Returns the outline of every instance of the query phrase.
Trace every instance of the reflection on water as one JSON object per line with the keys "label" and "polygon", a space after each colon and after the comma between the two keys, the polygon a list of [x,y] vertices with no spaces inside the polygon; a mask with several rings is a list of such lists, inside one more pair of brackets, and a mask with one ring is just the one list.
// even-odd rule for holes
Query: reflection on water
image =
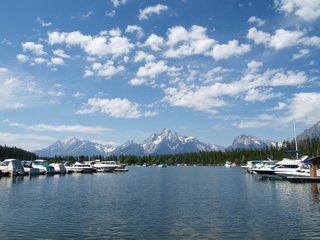
{"label": "reflection on water", "polygon": [[131,167],[128,173],[122,174],[95,174],[85,175],[81,174],[11,178],[0,178],[0,204],[1,208],[0,217],[0,239],[15,239],[19,238],[40,239],[99,239],[103,238],[130,239],[222,239],[238,238],[245,239],[313,239],[320,238],[320,227],[317,223],[320,216],[319,183],[295,184],[284,181],[257,180],[254,176],[243,172],[240,168],[227,169],[222,167],[193,167],[141,168]]}

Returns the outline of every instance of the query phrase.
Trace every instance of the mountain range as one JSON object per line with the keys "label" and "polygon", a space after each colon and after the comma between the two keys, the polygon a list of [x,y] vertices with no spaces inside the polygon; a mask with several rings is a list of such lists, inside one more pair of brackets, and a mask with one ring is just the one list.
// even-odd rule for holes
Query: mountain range
{"label": "mountain range", "polygon": [[80,140],[74,137],[64,142],[59,140],[52,144],[46,148],[39,150],[33,152],[41,157],[66,156],[78,156],[85,155],[89,156],[98,155],[106,156],[115,155],[134,155],[136,156],[151,155],[177,154],[204,151],[220,151],[240,149],[261,149],[267,146],[276,146],[276,143],[272,141],[265,141],[252,136],[242,135],[236,138],[231,146],[227,148],[214,144],[210,144],[204,143],[193,137],[189,136],[181,136],[169,129],[165,128],[161,133],[152,135],[140,144],[132,141],[124,142],[126,143],[120,145],[110,144],[103,144],[84,140]]}

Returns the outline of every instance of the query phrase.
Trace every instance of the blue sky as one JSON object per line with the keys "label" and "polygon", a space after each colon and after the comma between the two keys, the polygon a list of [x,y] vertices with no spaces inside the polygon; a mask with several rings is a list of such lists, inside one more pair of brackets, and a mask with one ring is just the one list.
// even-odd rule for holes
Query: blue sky
{"label": "blue sky", "polygon": [[151,134],[168,127],[182,135],[193,136],[204,142],[230,146],[235,137],[241,134],[253,135],[260,138],[280,141],[293,138],[292,120],[295,120],[298,134],[320,120],[319,66],[320,56],[320,0],[269,0],[263,1],[219,0],[172,0],[168,1],[110,0],[46,0],[31,0],[27,1],[5,0],[0,2],[0,144],[21,147],[27,150],[42,149],[57,140],[66,140],[73,137],[105,143],[112,142],[120,144],[128,140],[140,143]]}

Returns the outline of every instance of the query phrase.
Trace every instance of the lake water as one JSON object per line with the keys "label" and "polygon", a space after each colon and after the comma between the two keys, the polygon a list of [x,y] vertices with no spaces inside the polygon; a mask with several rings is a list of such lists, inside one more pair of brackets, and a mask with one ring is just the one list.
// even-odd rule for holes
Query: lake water
{"label": "lake water", "polygon": [[78,174],[0,179],[0,239],[229,239],[233,238],[250,239],[320,239],[320,203],[319,184],[309,183],[300,184],[283,181],[260,180],[238,168],[210,167],[171,167],[165,168],[147,167],[130,167],[129,172],[121,173]]}

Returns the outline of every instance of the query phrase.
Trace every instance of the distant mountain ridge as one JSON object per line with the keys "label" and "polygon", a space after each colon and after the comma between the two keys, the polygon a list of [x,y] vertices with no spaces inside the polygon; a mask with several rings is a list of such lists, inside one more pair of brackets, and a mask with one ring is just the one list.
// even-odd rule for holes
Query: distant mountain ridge
{"label": "distant mountain ridge", "polygon": [[320,121],[318,122],[311,127],[305,130],[300,134],[297,136],[297,140],[299,141],[304,140],[310,138],[308,139],[320,138]]}
{"label": "distant mountain ridge", "polygon": [[264,149],[268,147],[276,147],[282,144],[269,140],[262,140],[256,137],[247,135],[240,135],[234,139],[233,144],[226,149],[228,151],[237,150],[241,149],[242,150],[259,150]]}
{"label": "distant mountain ridge", "polygon": [[153,134],[141,144],[135,143],[133,141],[129,141],[121,145],[111,145],[113,144],[105,145],[85,140],[80,140],[74,137],[65,142],[59,140],[52,144],[46,148],[39,150],[33,152],[42,157],[65,156],[72,156],[89,155],[87,156],[98,155],[106,156],[113,155],[137,155],[135,156],[152,155],[177,154],[204,151],[224,151],[226,148],[213,144],[207,144],[200,141],[193,137],[180,136],[175,132],[166,128],[159,134]]}

